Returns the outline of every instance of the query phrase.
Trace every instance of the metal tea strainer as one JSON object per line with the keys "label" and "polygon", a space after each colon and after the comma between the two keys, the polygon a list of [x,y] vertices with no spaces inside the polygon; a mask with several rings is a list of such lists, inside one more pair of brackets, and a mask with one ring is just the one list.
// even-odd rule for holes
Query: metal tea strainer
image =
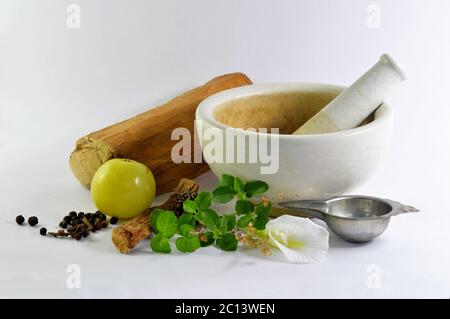
{"label": "metal tea strainer", "polygon": [[388,225],[391,217],[401,214],[415,212],[419,212],[416,208],[391,200],[366,196],[344,196],[346,195],[326,200],[310,200],[287,202],[278,204],[292,210],[301,212],[305,214],[309,217],[321,219],[325,222],[331,231],[340,237],[350,242],[359,243],[367,242],[373,240],[384,232]]}

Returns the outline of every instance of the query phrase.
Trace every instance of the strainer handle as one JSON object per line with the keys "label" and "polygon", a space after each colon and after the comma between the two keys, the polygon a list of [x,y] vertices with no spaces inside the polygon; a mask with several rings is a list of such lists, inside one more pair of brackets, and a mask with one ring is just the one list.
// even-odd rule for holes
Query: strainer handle
{"label": "strainer handle", "polygon": [[322,201],[306,200],[301,201],[296,201],[279,203],[279,205],[288,209],[301,212],[309,217],[324,220],[324,214],[326,214],[328,209],[328,205],[326,202]]}

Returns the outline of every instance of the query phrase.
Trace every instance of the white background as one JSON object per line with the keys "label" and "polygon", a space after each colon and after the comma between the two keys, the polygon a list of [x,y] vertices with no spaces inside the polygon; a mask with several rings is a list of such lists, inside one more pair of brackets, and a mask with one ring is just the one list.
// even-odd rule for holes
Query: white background
{"label": "white background", "polygon": [[[81,8],[81,29],[69,29],[66,25],[67,0],[1,0],[0,8],[0,297],[266,297],[285,298],[332,297],[450,297],[450,184],[450,40],[450,2],[446,0],[342,0],[267,1],[251,0],[77,1]],[[93,211],[89,193],[72,177],[67,160],[76,139],[89,132],[136,114],[223,73],[242,70],[255,82],[302,81],[348,85],[377,60],[383,52],[389,52],[409,70],[410,78],[389,101],[394,108],[396,116],[392,147],[374,177],[356,193],[392,198],[416,206],[422,210],[420,214],[396,217],[383,237],[367,245],[350,245],[332,236],[327,262],[314,265],[292,265],[245,252],[223,253],[210,247],[188,256],[152,254],[145,244],[130,256],[119,255],[110,242],[110,232],[99,233],[83,242],[50,239],[39,236],[38,229],[14,225],[16,213],[39,216],[41,223],[51,229],[70,209]],[[66,284],[68,264],[78,264],[81,268],[81,289],[69,289]],[[374,4],[381,10],[381,26],[370,29],[368,7]],[[380,288],[371,288],[367,284],[373,270],[380,275]],[[200,180],[204,188],[215,184],[214,177],[207,173]]]}

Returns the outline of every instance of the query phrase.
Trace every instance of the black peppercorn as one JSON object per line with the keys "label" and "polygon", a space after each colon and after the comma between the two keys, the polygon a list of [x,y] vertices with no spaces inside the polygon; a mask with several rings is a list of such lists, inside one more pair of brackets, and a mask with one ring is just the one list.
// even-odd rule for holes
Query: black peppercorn
{"label": "black peppercorn", "polygon": [[74,211],[72,211],[68,214],[72,217],[78,216],[76,215],[78,214]]}
{"label": "black peppercorn", "polygon": [[113,225],[117,223],[118,222],[118,218],[116,217],[111,217],[110,222],[109,220],[110,224],[114,224]]}
{"label": "black peppercorn", "polygon": [[40,233],[42,236],[46,236],[47,232],[47,229],[43,227],[40,229]]}
{"label": "black peppercorn", "polygon": [[61,221],[59,225],[59,227],[62,227],[60,228],[66,229],[68,225],[68,223],[64,221]]}
{"label": "black peppercorn", "polygon": [[33,217],[29,217],[28,222],[29,225],[32,226],[36,226],[34,225],[38,224],[38,218],[35,216],[31,216]]}
{"label": "black peppercorn", "polygon": [[106,215],[102,214],[100,214],[100,218],[103,220],[106,220]]}
{"label": "black peppercorn", "polygon": [[91,219],[92,213],[86,213],[85,216],[89,221],[90,217]]}
{"label": "black peppercorn", "polygon": [[17,224],[21,225],[25,222],[25,218],[21,215],[18,215],[15,220]]}
{"label": "black peppercorn", "polygon": [[83,213],[85,212],[80,212],[79,211],[78,216],[79,219],[83,218],[85,214]]}
{"label": "black peppercorn", "polygon": [[89,236],[89,232],[88,231],[84,231],[80,234],[85,238]]}
{"label": "black peppercorn", "polygon": [[71,219],[72,221],[72,216],[68,215],[64,217],[63,220],[64,222],[69,223],[70,223]]}
{"label": "black peppercorn", "polygon": [[72,219],[70,224],[73,226],[74,226],[80,223],[80,219],[76,218],[74,218]]}

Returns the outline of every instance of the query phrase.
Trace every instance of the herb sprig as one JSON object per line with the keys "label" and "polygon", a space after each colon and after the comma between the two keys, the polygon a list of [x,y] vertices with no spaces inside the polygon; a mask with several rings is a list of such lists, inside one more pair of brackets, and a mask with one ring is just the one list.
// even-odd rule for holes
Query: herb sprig
{"label": "herb sprig", "polygon": [[[150,246],[153,251],[163,253],[168,253],[172,251],[170,239],[176,236],[175,245],[178,251],[185,253],[191,253],[202,247],[213,245],[224,251],[236,251],[239,241],[248,246],[261,248],[264,254],[268,254],[268,245],[266,240],[258,237],[256,232],[264,230],[269,220],[269,215],[271,208],[271,203],[266,197],[256,201],[255,196],[264,194],[268,189],[268,185],[262,181],[251,181],[244,183],[240,178],[225,174],[221,177],[218,187],[211,192],[205,191],[200,192],[193,200],[187,200],[183,202],[183,214],[179,217],[172,211],[160,209],[154,210],[150,216],[149,222],[154,234],[150,242]],[[220,216],[212,207],[213,203],[224,204],[229,202],[236,198],[234,212]]]}

